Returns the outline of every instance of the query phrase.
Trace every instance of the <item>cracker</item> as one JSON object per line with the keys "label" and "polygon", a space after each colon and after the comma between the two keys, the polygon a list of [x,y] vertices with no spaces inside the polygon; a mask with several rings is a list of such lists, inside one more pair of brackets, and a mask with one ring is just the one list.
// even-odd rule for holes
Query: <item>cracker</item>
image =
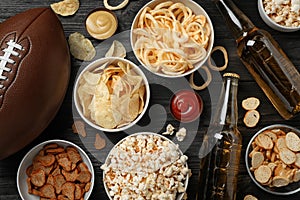
{"label": "cracker", "polygon": [[300,168],[300,153],[297,153],[296,155],[295,166],[299,168]]}
{"label": "cracker", "polygon": [[245,196],[244,199],[245,200],[258,200],[256,197],[250,194],[249,194]]}
{"label": "cracker", "polygon": [[43,197],[47,198],[52,199],[56,198],[55,190],[53,186],[54,185],[47,184],[45,185],[44,186],[40,188],[40,196]]}
{"label": "cracker", "polygon": [[279,137],[275,144],[277,153],[279,153],[280,150],[287,148],[286,143],[286,141],[284,137]]}
{"label": "cracker", "polygon": [[91,173],[88,171],[81,171],[76,178],[76,180],[77,180],[82,183],[86,183],[90,182],[91,178]]}
{"label": "cracker", "polygon": [[293,164],[296,160],[296,154],[287,148],[284,148],[280,150],[279,155],[280,159],[286,164],[288,165]]}
{"label": "cracker", "polygon": [[245,196],[244,199],[245,200],[258,200],[255,196],[251,195],[250,196],[249,194]]}
{"label": "cracker", "polygon": [[300,181],[300,169],[299,169],[294,172],[293,181],[296,182]]}
{"label": "cracker", "polygon": [[248,98],[243,100],[242,103],[242,107],[246,110],[253,110],[257,109],[257,108],[260,104],[260,100],[258,98],[254,97],[250,97]]}
{"label": "cracker", "polygon": [[50,154],[43,156],[37,156],[37,161],[41,163],[43,166],[48,167],[52,165],[55,161],[55,159],[54,155]]}
{"label": "cracker", "polygon": [[32,172],[31,175],[31,183],[35,186],[40,187],[44,185],[46,181],[46,175],[44,170],[40,169],[37,170]]}
{"label": "cracker", "polygon": [[61,193],[62,187],[66,181],[63,175],[59,174],[59,175],[54,176],[54,186],[57,194]]}
{"label": "cracker", "polygon": [[63,184],[62,189],[62,194],[66,196],[67,198],[68,196],[68,199],[74,200],[75,198],[75,184],[70,182],[67,182]]}
{"label": "cracker", "polygon": [[78,170],[76,169],[70,172],[63,170],[62,171],[63,176],[65,177],[66,181],[71,182],[75,182],[77,178],[78,174]]}
{"label": "cracker", "polygon": [[298,135],[293,132],[288,132],[286,135],[285,139],[286,143],[286,146],[291,150],[295,152],[296,152],[300,151],[300,139]]}
{"label": "cracker", "polygon": [[289,184],[289,179],[285,177],[281,176],[276,176],[273,178],[272,185],[272,186],[277,187],[281,187],[285,186]]}
{"label": "cracker", "polygon": [[259,134],[256,138],[255,140],[260,147],[264,149],[272,149],[274,144],[271,138],[267,135],[262,133],[263,134]]}
{"label": "cracker", "polygon": [[253,152],[251,163],[253,168],[255,169],[262,165],[264,160],[264,156],[263,153],[259,152],[255,152],[254,154]]}
{"label": "cracker", "polygon": [[276,142],[277,140],[277,135],[273,132],[269,130],[262,132],[267,135],[271,138],[273,142]]}
{"label": "cracker", "polygon": [[252,127],[251,128],[256,126],[259,121],[260,117],[260,115],[258,111],[256,110],[251,110],[247,111],[245,115],[243,120],[244,124],[248,127]]}
{"label": "cracker", "polygon": [[82,192],[84,192],[82,188],[77,184],[75,184],[75,191],[74,195],[75,199],[79,199],[82,198],[84,193]]}
{"label": "cracker", "polygon": [[257,181],[263,184],[268,182],[271,177],[272,173],[271,169],[267,166],[266,165],[262,165],[260,166],[254,171],[254,175]]}

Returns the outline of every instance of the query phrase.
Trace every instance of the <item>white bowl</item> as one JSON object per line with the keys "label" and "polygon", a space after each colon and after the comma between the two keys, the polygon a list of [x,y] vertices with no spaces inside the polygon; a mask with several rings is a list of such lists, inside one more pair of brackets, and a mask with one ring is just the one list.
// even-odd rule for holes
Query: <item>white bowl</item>
{"label": "white bowl", "polygon": [[[159,134],[150,132],[141,132],[133,134],[132,134],[124,138],[117,143],[111,150],[107,156],[107,157],[104,164],[108,165],[111,161],[111,156],[114,152],[116,148],[117,147],[125,140],[128,138],[133,137],[135,137],[139,135],[144,135],[149,136],[151,135],[160,137],[163,141],[167,141],[169,142],[176,147],[176,145],[174,142],[167,138]],[[112,198],[109,194],[109,189],[106,183],[105,182],[105,170],[103,173],[103,181],[105,190],[110,200],[112,200]],[[187,174],[184,184],[185,191],[187,190],[189,178],[189,174]],[[184,197],[184,193],[181,193],[177,195],[176,200],[180,200]],[[184,154],[182,152],[177,146],[177,150],[180,156]],[[185,166],[186,167],[188,167],[187,162]]]}
{"label": "white bowl", "polygon": [[287,133],[291,131],[295,133],[300,137],[300,130],[290,126],[282,124],[274,124],[263,128],[253,135],[247,146],[245,156],[246,168],[250,177],[255,184],[260,188],[265,191],[274,195],[290,195],[296,193],[300,191],[300,181],[296,182],[290,183],[286,186],[280,187],[271,187],[267,185],[262,184],[257,181],[254,175],[254,172],[250,170],[251,164],[251,159],[249,155],[253,149],[252,144],[257,136],[267,130],[280,129]]}
{"label": "white bowl", "polygon": [[164,73],[160,72],[155,72],[152,70],[141,61],[136,54],[135,50],[134,49],[135,40],[136,40],[133,33],[133,30],[136,29],[139,17],[144,9],[147,7],[153,8],[157,5],[163,2],[165,2],[165,0],[152,0],[141,8],[135,17],[131,27],[130,37],[131,43],[132,48],[135,55],[135,56],[142,66],[143,66],[148,70],[153,73],[162,77],[171,78],[183,77],[188,75],[199,69],[200,67],[204,65],[210,55],[211,51],[213,47],[214,39],[214,32],[213,25],[210,19],[210,18],[204,9],[197,3],[191,0],[171,0],[174,2],[180,2],[191,9],[195,15],[204,15],[206,18],[211,30],[211,32],[208,46],[206,50],[207,53],[203,60],[195,64],[193,69],[189,70],[182,74],[176,75],[168,75]]}
{"label": "white bowl", "polygon": [[264,0],[258,0],[258,10],[261,17],[266,24],[273,29],[282,32],[294,32],[300,30],[300,26],[298,27],[290,27],[281,25],[272,20],[266,13],[264,8],[263,3]]}
{"label": "white bowl", "polygon": [[[83,69],[81,73],[78,76],[76,80],[73,92],[73,95],[75,106],[79,114],[84,121],[88,124],[96,129],[101,130],[99,131],[114,132],[123,131],[133,126],[134,125],[142,118],[146,111],[149,104],[150,96],[150,90],[148,81],[145,75],[141,69],[132,62],[126,59],[114,57],[104,57],[106,58],[101,58],[91,63]],[[146,97],[145,98],[144,106],[143,110],[137,117],[137,118],[130,123],[124,126],[116,128],[110,129],[102,127],[98,125],[86,117],[84,116],[81,105],[80,105],[77,94],[77,90],[79,86],[79,81],[82,76],[83,73],[87,71],[91,71],[98,67],[102,66],[103,64],[110,63],[115,63],[117,62],[120,61],[124,63],[128,63],[136,73],[142,77],[146,91],[145,92]]]}
{"label": "white bowl", "polygon": [[68,141],[55,139],[56,140],[49,140],[41,143],[32,148],[24,157],[21,162],[18,169],[17,176],[17,185],[18,191],[20,195],[23,200],[39,200],[40,198],[39,196],[33,195],[28,193],[28,188],[26,180],[27,178],[26,170],[32,163],[34,158],[44,146],[50,143],[55,143],[59,145],[64,147],[71,146],[76,148],[80,154],[84,163],[86,164],[88,168],[92,175],[91,181],[91,185],[89,191],[85,193],[84,199],[87,200],[90,196],[92,192],[94,184],[94,178],[95,180],[93,166],[88,156],[80,147],[73,143]]}

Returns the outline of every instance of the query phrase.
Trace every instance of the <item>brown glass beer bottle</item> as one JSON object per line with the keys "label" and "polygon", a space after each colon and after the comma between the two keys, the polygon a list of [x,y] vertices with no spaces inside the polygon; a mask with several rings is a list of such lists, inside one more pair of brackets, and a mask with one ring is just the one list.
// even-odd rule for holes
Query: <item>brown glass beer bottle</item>
{"label": "brown glass beer bottle", "polygon": [[237,53],[241,60],[255,80],[268,98],[281,116],[285,119],[289,119],[295,116],[300,110],[300,75],[296,68],[283,51],[278,44],[267,31],[257,28],[243,12],[230,0],[213,0],[224,18],[236,41],[237,45]]}
{"label": "brown glass beer bottle", "polygon": [[226,73],[223,77],[223,84],[217,108],[216,109],[214,119],[205,136],[199,153],[200,161],[199,183],[198,187],[197,200],[234,200],[236,197],[237,179],[239,166],[242,143],[242,138],[237,126],[238,115],[237,98],[238,85],[239,75],[232,73]]}

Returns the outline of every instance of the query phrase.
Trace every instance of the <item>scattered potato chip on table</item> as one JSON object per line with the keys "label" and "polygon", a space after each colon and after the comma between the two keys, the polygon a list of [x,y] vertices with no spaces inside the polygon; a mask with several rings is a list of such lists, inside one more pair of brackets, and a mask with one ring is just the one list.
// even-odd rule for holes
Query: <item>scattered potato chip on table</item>
{"label": "scattered potato chip on table", "polygon": [[52,9],[55,13],[60,15],[63,16],[67,16],[74,15],[77,11],[79,8],[80,4],[79,0],[62,0],[62,1],[55,3],[54,3],[50,5]]}
{"label": "scattered potato chip on table", "polygon": [[96,51],[93,45],[89,39],[84,37],[83,35],[77,32],[70,34],[69,38],[68,43],[69,41],[70,50],[71,54],[77,59],[85,61],[89,61],[93,59],[95,57],[96,53]]}

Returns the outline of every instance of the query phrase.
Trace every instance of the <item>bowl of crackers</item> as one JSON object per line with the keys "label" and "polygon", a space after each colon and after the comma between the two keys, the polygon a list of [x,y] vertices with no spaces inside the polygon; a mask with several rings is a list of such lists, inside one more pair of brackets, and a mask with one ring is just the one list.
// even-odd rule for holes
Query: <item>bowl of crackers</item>
{"label": "bowl of crackers", "polygon": [[293,127],[281,124],[274,124],[266,127],[257,132],[252,138],[247,146],[245,158],[247,170],[252,180],[263,190],[272,194],[279,195],[289,195],[300,191],[300,131]]}
{"label": "bowl of crackers", "polygon": [[129,60],[116,57],[105,57],[94,61],[84,68],[78,76],[74,88],[73,96],[76,109],[83,120],[91,126],[99,130],[109,132],[114,132],[123,131],[135,125],[142,117],[146,111],[149,103],[150,95],[150,90],[148,81],[142,70]]}
{"label": "bowl of crackers", "polygon": [[17,185],[20,196],[24,200],[55,199],[81,199],[88,200],[91,194],[94,184],[94,172],[92,164],[87,154],[77,145],[68,141],[62,140],[50,140],[41,143],[31,149],[23,158],[19,166],[17,174]]}
{"label": "bowl of crackers", "polygon": [[131,44],[134,53],[140,64],[153,73],[160,76],[170,78],[182,77],[192,73],[200,68],[207,60],[211,52],[214,41],[214,32],[212,23],[206,11],[197,3],[193,1],[179,0],[163,1],[165,0],[153,0],[140,9],[133,21],[130,34]]}
{"label": "bowl of crackers", "polygon": [[118,142],[109,153],[104,164],[100,167],[103,171],[103,180],[105,189],[107,194],[110,199],[114,199],[117,197],[121,199],[169,199],[180,200],[185,197],[190,173],[187,163],[188,157],[181,152],[177,145],[167,138],[158,134],[150,132],[140,132],[129,135]]}

